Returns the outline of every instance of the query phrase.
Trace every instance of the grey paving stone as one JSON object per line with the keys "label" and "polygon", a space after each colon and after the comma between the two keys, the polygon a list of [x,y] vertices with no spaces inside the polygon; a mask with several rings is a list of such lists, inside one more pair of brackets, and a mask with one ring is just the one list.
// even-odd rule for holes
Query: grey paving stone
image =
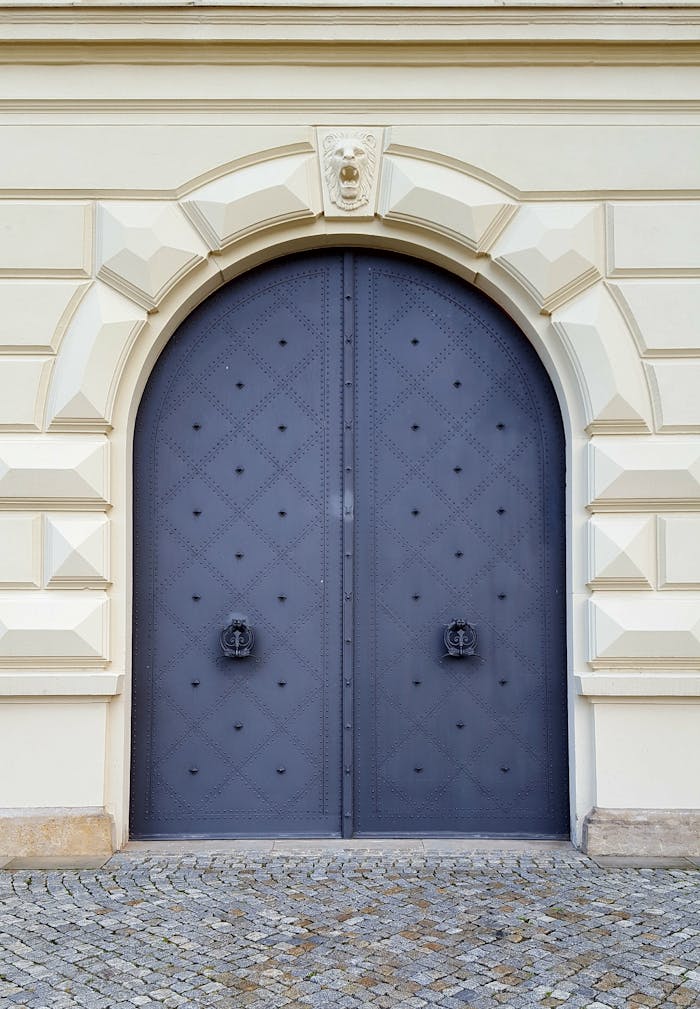
{"label": "grey paving stone", "polygon": [[326,845],[280,843],[189,847],[184,844],[132,847],[98,868],[27,867],[0,874],[0,1006],[34,1009],[133,1009],[139,1005],[171,1009],[366,1009],[616,1009],[698,1009],[700,1000],[700,877],[694,868],[600,866],[566,846],[484,846],[450,843]]}

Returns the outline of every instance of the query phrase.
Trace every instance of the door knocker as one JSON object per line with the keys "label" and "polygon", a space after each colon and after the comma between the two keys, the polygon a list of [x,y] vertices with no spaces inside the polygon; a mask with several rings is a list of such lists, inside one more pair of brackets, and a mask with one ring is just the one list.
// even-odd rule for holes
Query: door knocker
{"label": "door knocker", "polygon": [[222,629],[220,636],[220,644],[224,656],[234,659],[246,658],[252,654],[255,639],[253,629],[247,618],[241,614],[233,613],[228,616],[229,623]]}
{"label": "door knocker", "polygon": [[476,655],[477,641],[477,635],[475,627],[463,619],[455,619],[445,626],[443,638],[446,649],[446,657],[462,658],[474,656],[480,658]]}

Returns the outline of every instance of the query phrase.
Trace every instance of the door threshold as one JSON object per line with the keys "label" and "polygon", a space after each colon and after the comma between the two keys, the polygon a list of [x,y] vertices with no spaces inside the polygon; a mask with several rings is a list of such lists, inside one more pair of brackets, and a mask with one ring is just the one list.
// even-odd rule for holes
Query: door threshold
{"label": "door threshold", "polygon": [[349,851],[404,851],[416,854],[438,853],[453,854],[481,851],[507,851],[533,854],[549,851],[575,851],[571,840],[494,838],[457,838],[453,837],[409,838],[403,837],[359,838],[346,838],[212,839],[136,840],[127,842],[121,853],[160,856],[194,854],[225,854],[243,851],[266,853],[304,853],[308,854]]}

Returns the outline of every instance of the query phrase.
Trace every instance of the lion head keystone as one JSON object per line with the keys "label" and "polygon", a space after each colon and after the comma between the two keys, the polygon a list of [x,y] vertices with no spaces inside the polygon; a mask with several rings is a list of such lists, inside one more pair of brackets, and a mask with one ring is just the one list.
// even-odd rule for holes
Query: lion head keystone
{"label": "lion head keystone", "polygon": [[344,211],[354,211],[366,206],[369,202],[373,191],[376,160],[377,139],[374,131],[362,130],[355,131],[338,129],[325,134],[322,141],[322,157],[324,178],[328,197],[335,206]]}

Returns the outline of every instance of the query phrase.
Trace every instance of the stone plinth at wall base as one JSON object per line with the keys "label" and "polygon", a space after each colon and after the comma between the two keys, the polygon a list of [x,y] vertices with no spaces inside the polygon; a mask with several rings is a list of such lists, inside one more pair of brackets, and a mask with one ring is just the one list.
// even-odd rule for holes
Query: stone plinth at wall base
{"label": "stone plinth at wall base", "polygon": [[586,818],[583,830],[583,851],[592,856],[673,856],[700,857],[700,809],[610,809],[593,808]]}
{"label": "stone plinth at wall base", "polygon": [[110,856],[114,849],[112,839],[112,817],[99,807],[68,807],[31,809],[21,808],[9,808],[0,810],[0,854],[7,857],[22,856],[39,857]]}

